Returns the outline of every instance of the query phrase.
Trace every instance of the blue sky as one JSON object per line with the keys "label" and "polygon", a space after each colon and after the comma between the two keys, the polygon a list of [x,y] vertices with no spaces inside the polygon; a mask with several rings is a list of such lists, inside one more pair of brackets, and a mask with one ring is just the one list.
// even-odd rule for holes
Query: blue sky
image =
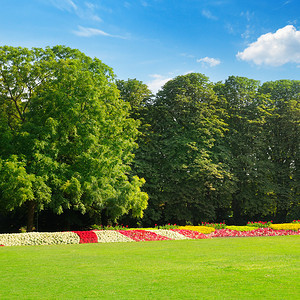
{"label": "blue sky", "polygon": [[89,56],[98,58],[111,67],[119,79],[135,78],[144,82],[155,92],[169,79],[191,72],[199,72],[205,74],[212,82],[223,81],[230,75],[243,76],[259,80],[263,82],[281,79],[300,79],[300,0],[294,0],[92,0],[0,0],[0,45],[20,46],[29,48],[51,46],[60,44],[79,49]]}

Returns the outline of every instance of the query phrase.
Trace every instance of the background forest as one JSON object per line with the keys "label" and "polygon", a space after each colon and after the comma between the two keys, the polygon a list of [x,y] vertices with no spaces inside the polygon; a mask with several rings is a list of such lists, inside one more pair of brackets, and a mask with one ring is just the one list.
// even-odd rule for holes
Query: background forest
{"label": "background forest", "polygon": [[167,82],[156,95],[152,94],[147,85],[136,79],[118,80],[110,68],[97,59],[92,59],[77,50],[59,46],[43,49],[37,48],[31,49],[0,46],[0,231],[5,232],[18,231],[20,227],[27,225],[27,230],[63,230],[88,228],[93,224],[127,224],[131,226],[150,226],[169,223],[197,225],[202,222],[223,222],[239,225],[251,220],[273,220],[277,222],[291,221],[300,217],[299,176],[300,80],[283,80],[261,83],[256,80],[232,75],[223,82],[212,83],[204,74],[195,73],[179,76]]}

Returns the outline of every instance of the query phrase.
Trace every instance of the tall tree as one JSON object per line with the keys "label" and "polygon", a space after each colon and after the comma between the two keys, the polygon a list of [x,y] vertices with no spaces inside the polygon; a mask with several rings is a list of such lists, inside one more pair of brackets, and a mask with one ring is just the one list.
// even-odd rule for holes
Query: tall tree
{"label": "tall tree", "polygon": [[299,185],[300,181],[300,140],[299,136],[300,128],[300,81],[292,80],[280,80],[272,82],[267,82],[262,85],[260,92],[269,96],[273,100],[274,110],[268,119],[267,130],[268,133],[266,137],[269,145],[267,150],[269,158],[272,163],[273,169],[273,180],[275,187],[273,196],[276,202],[276,209],[275,216],[278,221],[288,221],[299,217],[300,213],[300,189]]}
{"label": "tall tree", "polygon": [[[148,109],[151,105],[153,101],[153,95],[146,84],[136,79],[128,79],[127,81],[123,80],[116,80],[116,85],[120,92],[120,98],[124,101],[130,104],[130,116],[136,120],[139,124],[138,128],[139,132],[137,141],[138,147],[134,151],[135,158],[134,159],[131,166],[131,170],[132,174],[136,174],[143,179],[146,174],[150,175],[149,174],[150,170],[148,169],[147,158],[146,158],[148,151],[147,147],[148,147],[146,140],[149,138],[149,134],[151,126],[148,122],[147,118],[148,114]],[[140,224],[140,220],[134,220],[128,215],[123,217],[123,222],[134,224],[138,221]]]}
{"label": "tall tree", "polygon": [[232,183],[233,190],[230,196],[234,222],[237,224],[259,216],[261,217],[274,212],[275,206],[273,199],[271,195],[274,188],[272,184],[272,168],[267,153],[268,146],[265,137],[266,132],[265,127],[267,116],[272,113],[272,105],[270,99],[258,92],[260,85],[259,81],[254,80],[243,77],[230,76],[225,82],[216,84],[215,89],[227,114],[225,120],[228,125],[228,130],[225,135],[223,143],[227,153],[224,163],[229,167],[229,171],[232,175]]}
{"label": "tall tree", "polygon": [[116,80],[116,85],[120,92],[120,98],[129,103],[131,107],[131,110],[134,112],[138,111],[147,104],[151,102],[153,96],[147,85],[143,83],[143,82],[136,79],[128,79],[127,81],[123,80]]}
{"label": "tall tree", "polygon": [[112,70],[97,59],[91,59],[79,51],[61,46],[43,49],[37,48],[31,50],[6,46],[0,48],[0,106],[1,110],[0,119],[1,132],[0,137],[0,175],[2,184],[0,186],[0,207],[11,210],[18,206],[26,205],[28,209],[28,231],[32,229],[34,211],[43,209],[45,205],[58,213],[62,213],[64,209],[76,209],[84,213],[100,214],[104,209],[110,218],[115,219],[132,209],[133,216],[141,216],[147,205],[147,195],[139,190],[144,181],[136,176],[129,178],[130,164],[133,158],[132,150],[136,147],[137,122],[129,117],[129,105],[119,99],[118,91],[114,83],[114,76]]}
{"label": "tall tree", "polygon": [[147,119],[151,127],[144,142],[147,146],[144,156],[144,176],[146,180],[145,188],[149,195],[149,206],[145,212],[145,222],[152,223],[178,222],[183,223],[188,221],[196,223],[201,221],[215,218],[217,208],[215,193],[216,187],[222,183],[226,174],[216,160],[213,151],[215,140],[223,135],[225,125],[220,117],[220,111],[216,107],[217,98],[214,93],[212,83],[202,74],[193,73],[183,76],[179,76],[165,84],[162,89],[157,95],[153,105],[149,105],[147,112]]}

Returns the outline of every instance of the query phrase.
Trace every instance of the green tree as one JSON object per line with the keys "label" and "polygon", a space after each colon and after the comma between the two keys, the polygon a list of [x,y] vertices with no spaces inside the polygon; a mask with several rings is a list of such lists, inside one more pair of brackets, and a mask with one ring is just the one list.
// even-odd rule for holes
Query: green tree
{"label": "green tree", "polygon": [[[148,109],[151,105],[153,101],[153,95],[146,84],[136,79],[128,79],[127,81],[123,80],[116,80],[116,84],[120,92],[120,98],[124,101],[130,104],[130,116],[136,120],[139,124],[138,128],[139,132],[137,141],[138,147],[134,151],[135,158],[134,159],[131,166],[131,173],[136,174],[140,177],[143,178],[150,175],[149,172],[151,172],[148,168],[149,166],[146,160],[146,155],[148,152],[146,140],[149,138],[149,134],[151,126],[148,122],[147,118],[148,114]],[[122,221],[125,223],[129,223],[136,226],[137,219],[133,220],[133,218],[128,215],[125,215]],[[140,219],[138,222],[140,223]]]}
{"label": "green tree", "polygon": [[193,73],[183,76],[179,76],[165,84],[162,89],[157,95],[153,105],[148,105],[147,112],[147,121],[151,126],[144,140],[143,166],[141,166],[140,171],[146,179],[145,189],[149,195],[149,206],[145,212],[145,222],[152,223],[178,222],[183,223],[189,221],[194,223],[215,218],[218,205],[218,200],[216,196],[216,189],[222,185],[227,174],[215,158],[217,157],[214,146],[216,140],[222,137],[226,126],[220,117],[220,110],[215,107],[218,100],[213,90],[213,84],[202,74]]}
{"label": "green tree", "polygon": [[147,104],[151,102],[153,96],[147,85],[140,81],[136,79],[128,79],[127,81],[123,80],[116,80],[116,85],[120,92],[120,98],[125,101],[129,103],[133,112],[137,112],[138,111]]}
{"label": "green tree", "polygon": [[0,106],[1,110],[0,117],[0,155],[1,161],[0,180],[6,184],[0,186],[0,205],[3,209],[11,210],[18,206],[28,206],[28,230],[32,230],[34,210],[42,210],[46,206],[61,214],[65,209],[73,209],[97,215],[105,211],[109,218],[114,220],[131,210],[134,216],[140,217],[147,205],[147,195],[139,190],[145,181],[135,176],[129,177],[131,162],[133,158],[132,150],[136,147],[137,122],[129,117],[129,105],[119,99],[119,93],[116,87],[112,70],[97,59],[91,59],[79,51],[61,46],[43,49],[37,48],[31,50],[6,46],[0,48]]}
{"label": "green tree", "polygon": [[276,209],[275,216],[278,221],[288,221],[299,217],[300,213],[300,198],[299,194],[300,170],[299,150],[300,146],[299,134],[300,130],[300,81],[292,80],[279,80],[277,81],[264,83],[260,89],[260,92],[269,96],[273,101],[274,109],[273,113],[269,116],[267,124],[267,133],[266,137],[269,146],[267,150],[268,155],[273,167],[273,182],[275,186],[273,196],[276,202]]}
{"label": "green tree", "polygon": [[273,213],[275,209],[275,204],[272,195],[274,188],[272,181],[272,167],[267,154],[268,144],[266,140],[266,119],[272,112],[272,101],[266,96],[259,93],[260,82],[243,77],[230,76],[224,83],[219,83],[215,85],[215,90],[222,102],[222,107],[226,110],[227,116],[225,120],[228,125],[228,129],[223,140],[223,145],[227,154],[223,162],[227,165],[232,176],[232,192],[229,196],[231,199],[231,207],[233,214],[234,222],[238,224],[257,217],[261,217]]}

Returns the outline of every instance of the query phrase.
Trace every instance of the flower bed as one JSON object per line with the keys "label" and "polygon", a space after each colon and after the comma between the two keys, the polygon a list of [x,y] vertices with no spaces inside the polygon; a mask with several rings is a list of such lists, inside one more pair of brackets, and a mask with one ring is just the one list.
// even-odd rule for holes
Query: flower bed
{"label": "flower bed", "polygon": [[238,231],[251,231],[256,229],[256,228],[249,226],[235,226],[231,225],[233,226],[226,226],[226,230],[227,229]]}
{"label": "flower bed", "polygon": [[168,237],[157,234],[152,231],[142,230],[118,230],[118,232],[134,240],[135,241],[154,241],[167,240],[171,240]]}
{"label": "flower bed", "polygon": [[72,231],[75,233],[80,237],[80,244],[87,243],[97,243],[98,241],[97,235],[96,235],[94,231]]}
{"label": "flower bed", "polygon": [[199,232],[204,234],[208,234],[215,231],[215,228],[214,227],[204,226],[192,226],[188,225],[186,226],[182,226],[178,227],[178,229],[189,230],[191,230]]}
{"label": "flower bed", "polygon": [[249,222],[248,221],[247,226],[259,228],[267,228],[271,226],[269,225],[271,225],[273,221],[272,220],[270,221],[263,221],[253,222]]}
{"label": "flower bed", "polygon": [[209,237],[204,234],[197,231],[192,230],[178,229],[171,229],[171,230],[183,235],[187,237],[187,238],[194,239],[205,239]]}
{"label": "flower bed", "polygon": [[277,230],[294,230],[296,231],[300,229],[300,223],[284,223],[282,224],[274,224],[270,225],[270,228]]}
{"label": "flower bed", "polygon": [[113,230],[100,230],[98,231],[94,231],[97,236],[99,244],[100,243],[119,242],[134,242],[134,240],[124,235],[117,231]]}
{"label": "flower bed", "polygon": [[223,237],[245,237],[268,236],[295,235],[300,235],[300,225],[298,221],[293,223],[277,224],[271,224],[270,227],[261,227],[261,228],[245,226],[227,226],[227,228],[217,229],[215,227],[199,226],[184,226],[179,228],[161,229],[150,228],[146,229],[116,230],[100,230],[84,231],[62,232],[34,232],[26,233],[4,234],[0,234],[0,246],[44,245],[65,244],[99,243],[118,242],[158,241],[165,240],[200,239]]}
{"label": "flower bed", "polygon": [[149,230],[151,231],[158,234],[162,236],[168,237],[169,239],[176,240],[180,240],[187,239],[189,238],[179,233],[172,230],[162,229],[152,229],[154,230]]}
{"label": "flower bed", "polygon": [[71,232],[31,232],[29,233],[2,234],[0,236],[0,244],[6,246],[13,246],[34,245],[42,245],[65,244],[79,244],[80,238],[77,233]]}
{"label": "flower bed", "polygon": [[296,231],[290,230],[276,230],[269,228],[260,228],[250,231],[239,231],[228,229],[220,229],[210,234],[210,237],[214,238],[215,237],[246,237],[265,236],[272,236],[293,235],[300,235],[300,230]]}

